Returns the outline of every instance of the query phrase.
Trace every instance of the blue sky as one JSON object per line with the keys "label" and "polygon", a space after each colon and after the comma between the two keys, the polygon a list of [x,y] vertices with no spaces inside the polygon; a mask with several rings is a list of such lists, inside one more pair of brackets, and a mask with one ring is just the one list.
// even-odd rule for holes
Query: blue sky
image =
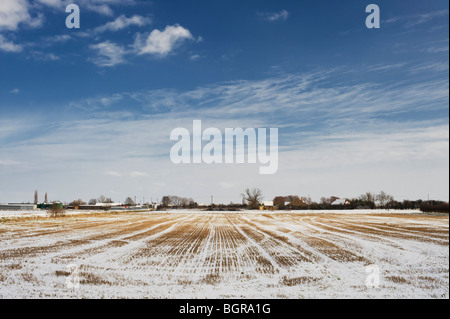
{"label": "blue sky", "polygon": [[[200,202],[208,202],[211,194],[220,202],[239,202],[242,191],[248,187],[260,187],[267,200],[277,195],[296,194],[318,200],[323,196],[355,197],[366,191],[392,193],[397,200],[425,198],[448,200],[449,187],[448,60],[449,11],[447,1],[374,1],[381,10],[381,29],[367,29],[365,25],[367,1],[199,1],[79,0],[81,29],[66,29],[66,5],[72,2],[61,0],[0,0],[0,202],[31,201],[35,189],[49,194],[50,199],[69,201],[80,197],[87,201],[102,194],[121,202],[128,196],[159,198],[168,194],[191,197]],[[205,127],[275,127],[279,128],[279,171],[274,175],[260,176],[256,165],[175,165],[170,160],[170,131],[177,127],[191,128],[194,119],[201,119]]]}

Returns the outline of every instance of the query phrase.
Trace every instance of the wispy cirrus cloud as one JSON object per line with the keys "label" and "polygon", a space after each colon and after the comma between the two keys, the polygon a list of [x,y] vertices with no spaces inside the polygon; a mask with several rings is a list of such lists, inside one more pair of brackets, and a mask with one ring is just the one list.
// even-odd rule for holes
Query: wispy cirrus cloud
{"label": "wispy cirrus cloud", "polygon": [[289,12],[286,10],[284,9],[278,12],[258,12],[257,15],[261,18],[266,21],[272,22],[281,20],[282,21],[286,21],[289,15]]}
{"label": "wispy cirrus cloud", "polygon": [[449,13],[448,9],[444,9],[446,10],[441,10],[411,15],[403,16],[397,16],[391,17],[383,21],[382,23],[390,24],[395,23],[402,23],[405,28],[410,28],[427,23],[435,19],[441,18],[447,16],[448,18]]}
{"label": "wispy cirrus cloud", "polygon": [[36,60],[39,61],[55,61],[60,59],[60,57],[53,53],[49,52],[45,52],[37,50],[31,50],[27,58],[31,58]]}
{"label": "wispy cirrus cloud", "polygon": [[440,17],[444,17],[449,15],[449,13],[448,9],[446,10],[442,10],[425,13],[412,16],[406,18],[408,21],[405,26],[406,27],[408,28],[416,26],[422,24],[426,23],[436,18]]}
{"label": "wispy cirrus cloud", "polygon": [[[155,114],[200,114],[212,117],[233,119],[242,117],[260,119],[270,118],[271,122],[278,125],[292,124],[287,119],[301,117],[303,123],[314,126],[317,122],[345,120],[363,121],[367,119],[390,116],[397,118],[403,115],[419,113],[428,110],[442,110],[448,99],[448,80],[444,76],[448,69],[448,64],[436,62],[418,65],[402,63],[351,68],[344,67],[328,70],[318,70],[300,74],[282,73],[276,76],[256,81],[238,80],[198,87],[187,92],[174,89],[157,89],[132,92],[120,92],[73,102],[76,107],[99,111],[127,104],[127,110],[134,112],[149,112]],[[363,74],[389,74],[389,72],[402,73],[407,77],[414,74],[411,81],[387,83],[355,82],[349,80],[348,75],[358,78]],[[428,78],[423,81],[415,80],[422,75]],[[429,75],[440,75],[436,78],[429,78]]]}

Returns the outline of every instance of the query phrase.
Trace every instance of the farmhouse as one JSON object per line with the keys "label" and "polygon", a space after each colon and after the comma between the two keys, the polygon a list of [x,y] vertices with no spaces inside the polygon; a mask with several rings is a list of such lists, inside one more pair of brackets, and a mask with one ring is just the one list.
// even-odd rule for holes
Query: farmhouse
{"label": "farmhouse", "polygon": [[303,198],[294,197],[290,202],[289,205],[290,208],[296,208],[305,207],[308,205],[304,202]]}

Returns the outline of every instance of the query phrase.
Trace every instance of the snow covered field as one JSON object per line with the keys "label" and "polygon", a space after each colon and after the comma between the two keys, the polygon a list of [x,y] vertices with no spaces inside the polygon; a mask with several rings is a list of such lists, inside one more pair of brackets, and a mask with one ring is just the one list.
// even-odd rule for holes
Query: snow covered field
{"label": "snow covered field", "polygon": [[356,298],[449,298],[449,216],[433,216],[407,212],[354,211],[310,212],[213,212],[172,211],[172,212],[77,213],[61,218],[38,218],[8,219],[0,215],[0,298]]}

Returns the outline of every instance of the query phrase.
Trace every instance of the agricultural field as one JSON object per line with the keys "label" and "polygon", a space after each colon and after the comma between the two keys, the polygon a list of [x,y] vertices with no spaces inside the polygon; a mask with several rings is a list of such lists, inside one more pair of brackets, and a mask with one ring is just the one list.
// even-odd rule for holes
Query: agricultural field
{"label": "agricultural field", "polygon": [[449,298],[449,216],[436,216],[413,213],[380,212],[374,211],[355,213],[339,212],[213,212],[171,211],[167,212],[136,212],[76,214],[58,218],[39,217],[17,218],[2,218],[0,224],[0,298],[424,298]]}

